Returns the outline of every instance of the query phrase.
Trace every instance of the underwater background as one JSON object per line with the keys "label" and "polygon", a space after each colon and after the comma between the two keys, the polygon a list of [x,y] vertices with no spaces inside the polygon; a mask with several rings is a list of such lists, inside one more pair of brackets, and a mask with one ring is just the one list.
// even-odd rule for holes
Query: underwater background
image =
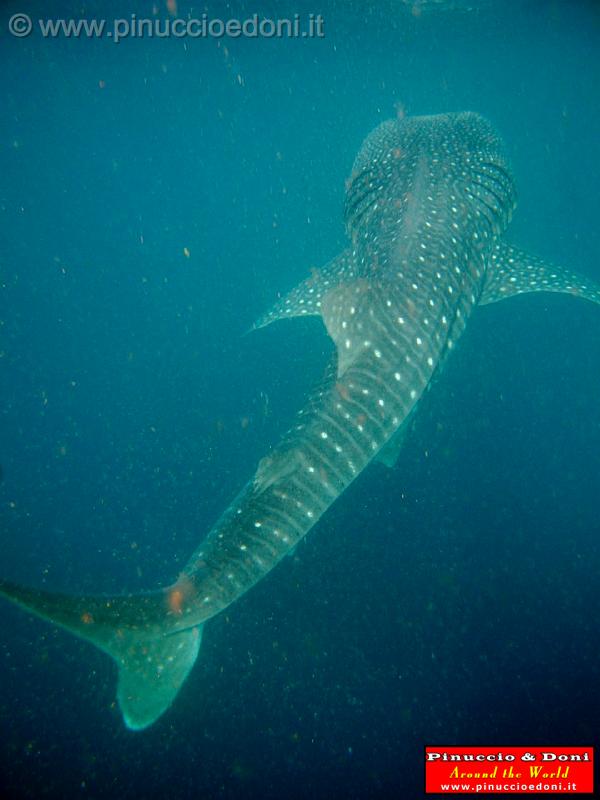
{"label": "underwater background", "polygon": [[[520,199],[507,239],[543,257],[599,280],[600,14],[596,2],[516,0],[480,2],[288,2],[35,2],[20,1],[0,7],[0,574],[12,580],[74,593],[136,591],[172,581],[200,540],[290,423],[324,370],[333,349],[318,319],[290,322],[245,336],[255,319],[284,292],[341,250],[343,188],[361,141],[379,122],[394,115],[474,110],[491,119],[507,143]],[[600,308],[565,296],[538,294],[477,310],[443,376],[423,402],[397,468],[371,465],[285,562],[207,627],[200,658],[174,705],[153,727],[140,734],[125,730],[115,702],[116,669],[96,648],[3,602],[0,642],[0,796],[10,798],[422,798],[425,744],[599,745],[600,687]],[[294,39],[140,39],[11,37],[7,20],[18,11],[36,18],[222,17],[323,15],[323,37]]]}

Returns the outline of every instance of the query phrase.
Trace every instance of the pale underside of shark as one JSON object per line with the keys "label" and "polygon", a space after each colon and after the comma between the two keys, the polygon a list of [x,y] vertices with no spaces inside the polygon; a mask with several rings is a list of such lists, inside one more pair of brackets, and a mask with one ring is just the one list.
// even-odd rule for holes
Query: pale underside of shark
{"label": "pale underside of shark", "polygon": [[90,641],[113,657],[119,667],[117,700],[128,728],[141,729],[153,723],[172,703],[197,658],[204,623],[239,598],[290,552],[355,478],[375,458],[391,466],[398,456],[409,416],[460,337],[474,308],[525,292],[565,292],[600,303],[600,288],[574,273],[550,265],[505,243],[502,238],[515,206],[515,187],[500,139],[487,121],[473,112],[389,120],[369,134],[356,159],[346,190],[344,214],[349,245],[340,255],[293,290],[257,323],[257,327],[285,318],[319,314],[336,347],[337,359],[329,381],[311,400],[288,435],[261,461],[255,474],[200,545],[175,583],[164,589],[139,595],[81,597],[51,593],[0,580],[0,592],[16,603]]}

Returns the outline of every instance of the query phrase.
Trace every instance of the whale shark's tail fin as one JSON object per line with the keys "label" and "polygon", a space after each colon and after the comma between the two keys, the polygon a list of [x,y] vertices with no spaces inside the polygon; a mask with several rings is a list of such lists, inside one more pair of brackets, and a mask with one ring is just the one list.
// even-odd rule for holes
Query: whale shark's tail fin
{"label": "whale shark's tail fin", "polygon": [[74,596],[47,592],[0,580],[0,594],[38,616],[61,626],[80,637],[88,640],[113,657],[119,668],[117,698],[125,723],[130,729],[139,730],[149,726],[170,706],[194,664],[200,647],[202,632],[202,625],[180,630],[169,624],[169,616],[177,613],[179,609],[173,605],[173,594],[177,598],[177,591],[162,591],[139,595],[110,597],[94,596]]}
{"label": "whale shark's tail fin", "polygon": [[203,625],[146,641],[135,642],[115,657],[119,667],[117,695],[118,703],[127,727],[133,730],[140,730],[149,726],[168,709],[195,663],[201,643]]}

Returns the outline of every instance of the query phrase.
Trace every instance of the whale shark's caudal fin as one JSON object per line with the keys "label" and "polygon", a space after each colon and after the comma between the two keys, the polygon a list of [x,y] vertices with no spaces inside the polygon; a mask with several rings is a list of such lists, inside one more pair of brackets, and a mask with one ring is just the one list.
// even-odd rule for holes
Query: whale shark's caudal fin
{"label": "whale shark's caudal fin", "polygon": [[187,677],[197,658],[202,638],[202,625],[158,638],[134,643],[118,656],[114,656],[119,667],[117,698],[126,726],[133,730],[140,730],[149,726],[169,708]]}
{"label": "whale shark's caudal fin", "polygon": [[45,592],[0,580],[0,594],[38,616],[61,626],[80,637],[89,641],[113,657],[119,668],[117,700],[125,722],[130,729],[140,730],[150,725],[169,708],[194,664],[200,647],[202,632],[201,625],[169,633],[175,627],[169,624],[169,617],[181,611],[177,604],[182,594],[176,589],[132,596],[102,597],[75,596]]}

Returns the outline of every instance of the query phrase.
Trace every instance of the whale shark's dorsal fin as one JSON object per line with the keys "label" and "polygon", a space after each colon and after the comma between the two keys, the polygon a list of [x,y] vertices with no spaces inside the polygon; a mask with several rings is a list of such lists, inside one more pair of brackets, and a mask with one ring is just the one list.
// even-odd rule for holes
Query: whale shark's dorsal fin
{"label": "whale shark's dorsal fin", "polygon": [[503,243],[498,243],[492,253],[488,270],[488,279],[479,301],[480,305],[490,304],[520,294],[540,291],[570,294],[600,304],[600,285],[589,279],[572,271],[548,263],[536,256],[531,255],[521,250]]}

